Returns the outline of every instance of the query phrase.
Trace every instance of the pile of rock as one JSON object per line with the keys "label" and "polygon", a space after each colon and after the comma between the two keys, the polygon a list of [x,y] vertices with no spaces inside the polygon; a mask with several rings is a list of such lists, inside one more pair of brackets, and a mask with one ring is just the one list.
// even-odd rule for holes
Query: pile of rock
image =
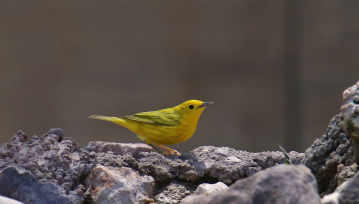
{"label": "pile of rock", "polygon": [[88,146],[81,148],[70,138],[64,136],[63,131],[57,127],[40,137],[34,136],[30,138],[21,130],[8,142],[0,146],[0,196],[0,203],[21,203],[10,198],[26,203],[139,203],[301,203],[359,203],[359,176],[357,172],[357,138],[359,127],[359,82],[344,92],[344,102],[340,115],[333,117],[324,135],[316,140],[305,153],[289,152],[293,165],[284,164],[288,161],[282,152],[267,152],[253,153],[222,147],[203,146],[181,156],[165,156],[153,151],[151,147],[144,144],[126,144],[106,142],[90,142]]}

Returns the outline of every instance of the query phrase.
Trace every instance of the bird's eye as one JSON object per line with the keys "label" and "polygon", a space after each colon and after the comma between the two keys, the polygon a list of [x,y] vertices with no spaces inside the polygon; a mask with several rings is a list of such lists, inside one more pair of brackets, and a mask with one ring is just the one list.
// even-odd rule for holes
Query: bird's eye
{"label": "bird's eye", "polygon": [[189,109],[193,109],[195,107],[193,105],[189,105]]}

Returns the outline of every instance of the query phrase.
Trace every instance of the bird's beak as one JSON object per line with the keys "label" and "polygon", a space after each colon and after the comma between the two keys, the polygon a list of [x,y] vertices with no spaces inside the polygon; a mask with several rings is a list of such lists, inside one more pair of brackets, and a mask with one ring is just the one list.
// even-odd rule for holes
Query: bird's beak
{"label": "bird's beak", "polygon": [[197,107],[199,108],[206,107],[207,106],[214,103],[215,102],[204,102],[199,106]]}

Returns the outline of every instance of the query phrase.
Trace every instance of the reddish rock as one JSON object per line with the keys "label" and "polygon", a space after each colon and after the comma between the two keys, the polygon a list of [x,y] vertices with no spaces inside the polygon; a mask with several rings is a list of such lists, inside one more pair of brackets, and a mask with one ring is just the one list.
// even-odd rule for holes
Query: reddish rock
{"label": "reddish rock", "polygon": [[90,197],[91,203],[103,204],[112,203],[147,203],[151,201],[153,196],[154,190],[154,179],[150,176],[145,175],[141,175],[136,171],[130,168],[124,167],[117,168],[113,167],[106,167],[100,165],[93,169],[85,180],[86,186],[90,188]]}

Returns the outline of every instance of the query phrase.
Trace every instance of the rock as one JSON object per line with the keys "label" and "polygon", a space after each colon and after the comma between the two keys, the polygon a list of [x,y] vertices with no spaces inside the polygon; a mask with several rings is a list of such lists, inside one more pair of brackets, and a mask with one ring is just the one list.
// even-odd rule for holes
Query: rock
{"label": "rock", "polygon": [[341,124],[346,134],[350,136],[352,140],[352,145],[354,150],[353,159],[354,160],[358,163],[359,163],[359,80],[357,83],[347,89],[343,92],[343,99],[344,103],[341,107],[341,111],[340,116],[341,116],[342,124]]}
{"label": "rock", "polygon": [[358,169],[358,165],[355,163],[349,166],[345,166],[342,164],[338,165],[337,172],[335,180],[337,181],[336,185],[338,186],[340,185],[354,176]]}
{"label": "rock", "polygon": [[348,180],[339,186],[334,193],[327,195],[322,198],[322,204],[337,204],[341,203],[350,204],[355,204],[359,203],[359,193],[358,195],[359,189],[359,172],[357,172],[354,177]]}
{"label": "rock", "polygon": [[[73,140],[65,136],[60,128],[53,128],[41,137],[34,136],[29,139],[24,132],[20,131],[7,143],[0,146],[0,172],[14,172],[5,174],[8,178],[2,177],[4,183],[8,182],[7,178],[17,183],[10,188],[6,186],[0,187],[0,194],[28,203],[44,203],[54,197],[63,203],[107,203],[136,202],[177,203],[185,197],[194,193],[198,185],[197,193],[208,193],[215,190],[219,187],[232,184],[239,179],[247,177],[265,169],[285,162],[286,158],[282,152],[268,152],[252,153],[225,147],[202,146],[180,156],[172,155],[167,157],[154,151],[149,146],[142,144],[127,144],[103,142],[91,142],[84,148],[80,149]],[[304,153],[290,152],[289,154],[294,164],[299,164],[304,158]],[[32,190],[23,191],[20,180],[25,180]],[[44,192],[48,194],[49,198],[38,195]],[[212,185],[217,182],[223,182],[222,184]],[[23,196],[19,191],[26,192]],[[53,193],[47,193],[50,189]],[[11,167],[16,170],[7,169]]]}
{"label": "rock", "polygon": [[1,194],[10,197],[15,198],[25,203],[32,204],[46,204],[50,203],[55,204],[69,204],[80,203],[83,201],[75,196],[70,196],[65,194],[61,188],[55,183],[44,180],[38,180],[31,172],[24,170],[20,170],[16,167],[8,167],[1,170],[0,175],[0,190]]}
{"label": "rock", "polygon": [[62,129],[60,128],[52,128],[48,131],[47,136],[49,137],[53,137],[58,141],[60,142],[63,138],[64,137],[64,133]]}
{"label": "rock", "polygon": [[[23,131],[19,131],[9,142],[0,146],[0,171],[5,171],[10,165],[17,170],[12,170],[13,173],[8,175],[10,181],[14,180],[27,179],[23,175],[33,176],[35,180],[40,180],[40,183],[31,182],[30,189],[34,185],[43,191],[47,188],[51,188],[56,190],[55,194],[62,194],[62,196],[66,196],[75,203],[81,203],[84,199],[86,190],[81,183],[81,179],[88,173],[91,168],[90,157],[83,152],[72,139],[63,136],[63,131],[59,128],[53,128],[47,133],[40,137],[34,136],[29,139]],[[18,192],[11,197],[24,202],[29,203],[28,198],[23,196],[21,192],[13,188],[12,192]],[[6,188],[0,188],[0,194],[8,196],[5,192]],[[35,189],[29,192],[39,193]],[[40,186],[45,184],[45,188]],[[21,173],[27,171],[30,173]]]}
{"label": "rock", "polygon": [[155,151],[149,145],[141,143],[120,143],[110,142],[92,141],[94,142],[89,142],[89,144],[83,149],[85,149],[90,152],[92,151],[98,153],[108,153],[110,152],[116,155],[126,155],[124,154],[136,155],[140,152],[148,152]]}
{"label": "rock", "polygon": [[186,198],[205,194],[205,195],[221,190],[228,188],[228,186],[221,182],[218,182],[214,184],[210,184],[206,183],[200,184],[191,196],[187,196],[192,192],[195,187],[193,184],[191,185],[187,183],[175,182],[171,182],[169,185],[159,190],[161,192],[155,196],[155,203],[162,204],[172,204],[179,203],[185,196]]}
{"label": "rock", "polygon": [[17,201],[13,199],[2,196],[0,196],[0,203],[3,204],[24,204],[24,203]]}
{"label": "rock", "polygon": [[199,185],[193,195],[188,196],[181,201],[183,203],[190,203],[193,201],[195,201],[201,198],[201,195],[208,195],[215,192],[222,190],[228,189],[228,186],[225,184],[221,182],[216,182],[218,183],[212,184],[204,183]]}
{"label": "rock", "polygon": [[221,182],[218,182],[214,184],[204,183],[199,185],[194,193],[194,195],[207,195],[214,192],[221,190],[227,189],[228,187],[227,185]]}
{"label": "rock", "polygon": [[[192,151],[187,160],[189,164],[194,166],[195,170],[199,175],[201,177],[206,175],[211,178],[225,183],[230,184],[239,179],[247,177],[263,169],[279,164],[284,163],[286,159],[283,153],[278,151],[276,152],[268,152],[252,153],[244,151],[239,151],[226,147],[220,147],[202,146]],[[292,159],[294,164],[299,164],[304,158],[304,154],[293,152],[288,153]]]}
{"label": "rock", "polygon": [[339,204],[339,199],[338,201],[339,193],[337,192],[335,192],[324,196],[321,200],[321,204]]}
{"label": "rock", "polygon": [[174,181],[175,182],[172,182],[168,185],[158,190],[161,192],[157,194],[154,199],[155,199],[155,203],[160,204],[174,204],[179,203],[182,199],[190,194],[195,188],[195,186],[187,183],[178,182]]}
{"label": "rock", "polygon": [[87,187],[90,188],[90,199],[91,203],[101,204],[122,203],[147,203],[151,201],[153,196],[154,190],[154,180],[152,177],[145,175],[141,175],[137,172],[130,168],[124,167],[115,168],[113,167],[98,166],[92,170],[88,176],[85,181]]}
{"label": "rock", "polygon": [[317,192],[317,187],[315,178],[307,167],[303,166],[282,165],[278,165],[255,174],[247,178],[238,180],[226,190],[222,190],[208,195],[197,196],[190,200],[185,199],[181,202],[182,204],[193,203],[203,204],[208,203],[242,203],[249,204],[254,203],[287,204],[285,203],[291,204],[295,203],[300,204],[320,204],[320,198]]}
{"label": "rock", "polygon": [[354,154],[354,150],[351,139],[345,134],[341,126],[341,119],[339,115],[333,117],[330,122],[324,135],[320,138],[316,139],[312,145],[305,151],[305,158],[303,164],[310,168],[312,172],[316,177],[318,184],[318,188],[320,193],[327,194],[333,192],[337,186],[338,183],[336,179],[338,178],[338,165],[350,166],[355,163]]}
{"label": "rock", "polygon": [[317,179],[319,191],[322,195],[325,195],[333,192],[337,186],[347,180],[356,172],[358,168],[356,164],[359,160],[359,90],[359,80],[357,83],[343,92],[343,103],[340,114],[332,118],[324,135],[320,138],[315,140],[313,144],[305,152],[305,158],[303,163],[310,168]]}
{"label": "rock", "polygon": [[348,135],[352,137],[355,140],[359,140],[359,80],[357,83],[347,89],[343,92],[343,99],[344,103],[341,107],[341,116],[343,121],[343,125],[344,129]]}
{"label": "rock", "polygon": [[[143,174],[147,174],[153,176],[158,183],[167,183],[173,180],[178,180],[193,183],[200,181],[211,183],[219,181],[230,184],[241,178],[244,178],[266,168],[285,162],[286,160],[285,156],[280,152],[269,152],[253,153],[242,151],[238,151],[232,148],[222,147],[202,146],[188,153],[183,154],[181,157],[174,156],[170,157],[166,157],[156,152],[144,152],[140,153],[134,157],[130,156],[121,157],[123,165],[136,169]],[[290,152],[289,154],[291,157],[294,163],[298,164],[305,158],[303,153]]]}

